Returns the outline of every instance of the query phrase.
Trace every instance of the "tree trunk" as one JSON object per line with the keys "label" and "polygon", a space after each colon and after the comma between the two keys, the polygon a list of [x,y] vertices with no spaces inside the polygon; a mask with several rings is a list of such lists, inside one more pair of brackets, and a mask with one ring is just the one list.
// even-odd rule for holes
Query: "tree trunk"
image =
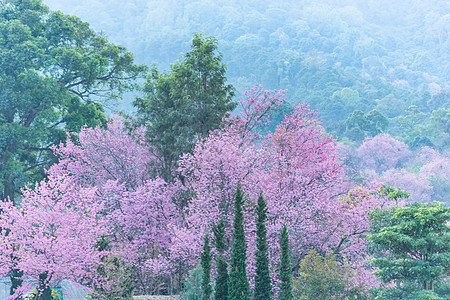
{"label": "tree trunk", "polygon": [[[23,271],[13,268],[11,271],[11,275],[10,277],[12,285],[11,286],[10,291],[10,295],[13,295],[16,289],[22,285],[23,279],[22,281]],[[14,299],[18,299],[21,297],[18,297]]]}
{"label": "tree trunk", "polygon": [[35,299],[38,300],[52,300],[51,297],[51,288],[49,284],[49,280],[47,279],[48,275],[48,272],[44,272],[44,273],[39,274],[39,285],[37,291],[37,295]]}
{"label": "tree trunk", "polygon": [[14,183],[9,178],[5,178],[4,183],[4,189],[1,201],[14,201]]}

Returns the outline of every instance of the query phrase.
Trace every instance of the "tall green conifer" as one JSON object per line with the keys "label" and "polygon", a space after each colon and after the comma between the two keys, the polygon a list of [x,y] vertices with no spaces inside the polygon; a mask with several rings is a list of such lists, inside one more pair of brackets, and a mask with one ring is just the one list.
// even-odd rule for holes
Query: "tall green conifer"
{"label": "tall green conifer", "polygon": [[204,242],[203,251],[201,255],[202,277],[202,300],[210,300],[212,293],[212,288],[210,283],[211,263],[211,247],[208,233],[206,233],[204,238]]}
{"label": "tall green conifer", "polygon": [[289,253],[289,239],[287,229],[285,224],[281,231],[281,258],[280,273],[279,277],[280,281],[280,290],[278,300],[291,300],[292,298],[291,270],[290,260]]}
{"label": "tall green conifer", "polygon": [[215,238],[215,243],[216,249],[218,253],[217,260],[217,273],[215,285],[215,295],[214,293],[215,300],[228,300],[228,275],[227,264],[226,260],[224,256],[225,246],[224,242],[225,228],[225,224],[221,218],[217,226],[213,226],[213,230]]}
{"label": "tall green conifer", "polygon": [[258,199],[258,204],[256,209],[257,215],[256,225],[257,229],[256,233],[257,235],[256,245],[257,243],[256,260],[255,286],[254,297],[255,300],[264,299],[271,299],[271,283],[269,269],[268,247],[267,242],[267,231],[265,223],[267,216],[267,206],[265,201],[261,193]]}
{"label": "tall green conifer", "polygon": [[233,234],[233,240],[231,258],[231,262],[229,278],[229,287],[228,294],[230,300],[250,300],[250,291],[249,284],[246,272],[246,245],[243,218],[243,212],[242,208],[243,202],[243,193],[240,184],[238,184],[235,199],[235,212],[233,225],[234,229]]}
{"label": "tall green conifer", "polygon": [[195,33],[192,42],[191,51],[185,54],[183,60],[173,64],[168,72],[161,73],[154,67],[143,87],[144,97],[136,99],[133,103],[137,110],[141,123],[147,126],[147,136],[163,160],[160,166],[163,177],[167,180],[173,179],[173,171],[177,169],[177,164],[180,155],[190,152],[195,143],[197,136],[202,138],[207,136],[210,130],[218,129],[223,119],[238,105],[233,101],[234,91],[233,86],[226,83],[226,67],[222,60],[222,55],[218,50],[217,40],[213,36],[206,37],[201,34]]}

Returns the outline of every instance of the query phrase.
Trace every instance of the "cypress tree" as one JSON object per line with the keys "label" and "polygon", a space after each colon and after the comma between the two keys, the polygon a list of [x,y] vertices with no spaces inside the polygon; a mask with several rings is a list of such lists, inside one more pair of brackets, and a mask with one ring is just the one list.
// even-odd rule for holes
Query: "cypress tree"
{"label": "cypress tree", "polygon": [[225,228],[225,224],[221,218],[217,226],[213,226],[213,230],[215,238],[215,243],[216,249],[218,253],[217,260],[217,273],[215,285],[215,300],[228,300],[228,277],[227,264],[226,260],[224,256],[225,246],[224,242]]}
{"label": "cypress tree", "polygon": [[278,300],[291,300],[292,298],[291,272],[291,269],[289,253],[289,239],[287,229],[285,224],[281,231],[281,258],[280,273],[279,277],[280,281],[280,290]]}
{"label": "cypress tree", "polygon": [[235,212],[233,226],[233,239],[229,280],[229,287],[228,294],[230,300],[250,300],[250,289],[246,271],[246,245],[243,218],[243,212],[242,208],[243,202],[243,193],[240,184],[238,184],[235,199]]}
{"label": "cypress tree", "polygon": [[261,193],[258,198],[258,203],[256,208],[257,216],[256,225],[257,229],[256,233],[257,237],[256,243],[257,249],[255,254],[256,260],[255,286],[254,295],[254,300],[267,299],[271,299],[271,286],[269,268],[268,248],[267,239],[267,233],[266,226],[265,222],[267,217],[267,206],[265,201]]}
{"label": "cypress tree", "polygon": [[210,300],[212,293],[212,288],[210,283],[211,263],[211,247],[208,233],[206,233],[204,238],[204,242],[203,251],[201,255],[202,277],[202,300]]}

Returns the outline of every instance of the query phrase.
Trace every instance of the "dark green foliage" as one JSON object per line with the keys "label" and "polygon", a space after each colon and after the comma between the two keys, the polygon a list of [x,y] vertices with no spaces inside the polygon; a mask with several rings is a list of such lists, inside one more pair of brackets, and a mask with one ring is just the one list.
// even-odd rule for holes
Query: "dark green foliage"
{"label": "dark green foliage", "polygon": [[394,288],[372,289],[372,299],[381,300],[401,300],[405,299],[418,300],[448,300],[448,294],[449,296],[448,290],[443,293],[439,293],[439,291],[427,290],[419,290],[413,287],[409,286],[405,286],[402,288]]}
{"label": "dark green foliage", "polygon": [[388,128],[389,122],[386,116],[385,116],[377,110],[375,109],[365,114],[360,110],[356,110],[348,116],[345,122],[346,127],[345,132],[340,133],[344,136],[346,136],[352,140],[361,142],[366,137],[372,137],[383,132]]}
{"label": "dark green foliage", "polygon": [[95,299],[133,299],[133,294],[134,286],[132,274],[132,265],[125,263],[124,259],[116,256],[103,257],[103,264],[97,270],[99,276],[103,277],[108,287],[106,288],[102,286],[95,286],[93,293]]}
{"label": "dark green foliage", "polygon": [[256,242],[257,250],[255,255],[256,259],[255,285],[254,296],[254,300],[265,299],[271,299],[271,282],[269,268],[268,248],[267,241],[267,231],[265,223],[267,218],[267,206],[265,201],[261,193],[258,199],[258,204],[256,210],[257,214],[257,218],[256,222],[257,230],[256,232],[257,238]]}
{"label": "dark green foliage", "polygon": [[[48,291],[45,296],[47,300],[63,300],[63,295],[61,289],[62,288],[55,288],[50,290],[50,298],[48,298]],[[39,299],[37,297],[38,292],[36,289],[32,289],[34,290],[24,299],[29,300],[35,300]],[[41,299],[43,299],[42,297]]]}
{"label": "dark green foliage", "polygon": [[428,137],[424,137],[416,136],[413,140],[408,143],[408,146],[413,150],[417,150],[423,147],[426,147],[435,148],[435,146]]}
{"label": "dark green foliage", "polygon": [[123,91],[131,89],[133,85],[132,79],[136,78],[146,68],[133,64],[133,57],[125,48],[112,44],[89,28],[88,24],[75,17],[65,15],[60,12],[52,12],[39,0],[22,1],[4,0],[0,7],[0,196],[0,200],[9,198],[14,201],[23,186],[40,180],[45,176],[43,169],[54,161],[50,147],[64,140],[66,131],[78,131],[82,125],[95,126],[105,122],[103,105],[98,102],[101,98],[114,98],[120,95]]}
{"label": "dark green foliage", "polygon": [[250,300],[250,289],[246,271],[246,244],[244,228],[243,207],[244,195],[241,189],[241,185],[238,183],[235,199],[235,206],[233,228],[233,242],[232,247],[229,280],[229,287],[228,294],[230,300]]}
{"label": "dark green foliage", "polygon": [[404,190],[402,189],[396,188],[383,184],[380,188],[378,192],[382,195],[389,198],[390,199],[395,201],[397,206],[399,199],[405,199],[409,198],[410,194]]}
{"label": "dark green foliage", "polygon": [[215,239],[215,245],[218,255],[216,260],[217,264],[217,274],[215,283],[215,287],[214,300],[228,300],[228,275],[227,264],[226,260],[224,256],[225,246],[224,240],[225,230],[225,224],[222,218],[217,226],[213,226],[213,230]]}
{"label": "dark green foliage", "polygon": [[292,300],[292,294],[291,271],[291,267],[289,251],[289,238],[286,225],[284,225],[281,231],[281,238],[280,242],[281,250],[281,258],[279,278],[280,280],[280,289],[279,293],[278,300]]}
{"label": "dark green foliage", "polygon": [[144,97],[136,99],[133,104],[137,109],[140,119],[140,123],[147,125],[148,129],[148,137],[164,160],[161,166],[164,178],[169,179],[176,163],[181,154],[189,152],[195,141],[196,136],[205,137],[212,130],[218,128],[223,117],[233,110],[237,104],[232,101],[234,94],[232,85],[226,84],[226,68],[222,61],[222,55],[217,52],[217,40],[213,37],[204,37],[200,34],[195,34],[192,42],[191,51],[187,53],[182,61],[172,65],[169,72],[160,74],[154,66],[143,88]]}
{"label": "dark green foliage", "polygon": [[375,289],[373,293],[379,295],[380,299],[395,299],[394,295],[398,294],[411,299],[412,295],[425,294],[439,296],[433,291],[436,285],[444,289],[445,284],[443,280],[450,275],[450,269],[446,266],[450,266],[450,228],[449,224],[450,216],[450,209],[438,202],[424,204],[420,203],[409,204],[405,207],[396,207],[390,210],[377,212],[375,220],[382,220],[381,225],[374,228],[374,233],[368,236],[371,243],[369,249],[376,255],[371,264],[379,269],[375,273],[380,280],[386,283],[396,283],[398,287],[387,289]]}
{"label": "dark green foliage", "polygon": [[211,277],[211,260],[212,258],[210,241],[208,233],[206,233],[204,238],[204,242],[203,251],[201,254],[202,277],[202,300],[209,300],[211,297],[212,293],[211,280],[210,275]]}

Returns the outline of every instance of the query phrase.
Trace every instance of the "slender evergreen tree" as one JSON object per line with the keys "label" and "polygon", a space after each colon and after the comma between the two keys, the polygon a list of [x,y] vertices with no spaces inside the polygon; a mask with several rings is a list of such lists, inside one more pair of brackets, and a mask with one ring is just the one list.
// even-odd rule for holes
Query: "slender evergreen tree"
{"label": "slender evergreen tree", "polygon": [[290,260],[289,253],[289,239],[287,229],[285,224],[281,231],[281,258],[280,273],[279,277],[280,281],[280,290],[278,300],[291,300],[292,298],[291,270]]}
{"label": "slender evergreen tree", "polygon": [[217,264],[217,273],[215,285],[215,300],[228,300],[228,275],[227,264],[226,260],[224,256],[225,246],[224,242],[225,228],[225,224],[221,218],[217,226],[213,226],[213,230],[215,238],[215,246],[218,253],[217,260],[216,258]]}
{"label": "slender evergreen tree", "polygon": [[211,251],[211,247],[208,233],[206,233],[204,238],[204,242],[203,251],[201,255],[202,277],[202,300],[210,300],[212,293],[212,288],[210,283],[211,263],[211,257],[212,259]]}
{"label": "slender evergreen tree", "polygon": [[246,271],[246,245],[243,218],[243,211],[242,207],[243,203],[243,193],[240,184],[238,184],[235,199],[235,212],[233,225],[234,229],[233,234],[233,239],[229,280],[229,287],[228,294],[230,300],[250,300],[250,289]]}
{"label": "slender evergreen tree", "polygon": [[267,240],[267,231],[265,222],[267,217],[267,206],[265,201],[261,193],[258,198],[258,202],[256,210],[257,214],[256,226],[257,228],[256,234],[257,236],[256,244],[257,248],[255,256],[256,258],[256,264],[255,283],[254,298],[255,300],[266,299],[271,299],[271,283],[269,269],[268,247]]}

